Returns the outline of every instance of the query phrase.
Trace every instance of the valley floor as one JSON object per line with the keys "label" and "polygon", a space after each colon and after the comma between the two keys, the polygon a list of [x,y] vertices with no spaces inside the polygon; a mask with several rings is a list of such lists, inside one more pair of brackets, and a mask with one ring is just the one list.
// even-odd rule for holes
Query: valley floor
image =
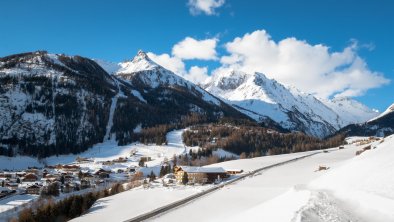
{"label": "valley floor", "polygon": [[[363,176],[363,172],[356,173],[358,166],[348,169],[355,162],[360,162],[377,171],[380,167],[373,167],[374,163],[369,161],[368,157],[378,152],[384,152],[383,148],[369,150],[359,156],[355,156],[355,152],[368,145],[361,145],[351,144],[342,149],[334,148],[300,160],[262,171],[233,184],[227,185],[220,189],[148,220],[149,221],[271,221],[275,222],[312,221],[330,221],[334,222],[351,221],[371,221],[371,215],[375,216],[373,221],[393,221],[394,215],[389,209],[394,209],[394,190],[392,173],[394,166],[385,166],[379,175],[388,175],[390,179],[382,180],[382,176],[377,178],[383,183],[379,186],[385,189],[379,193],[373,185],[380,183],[370,181],[366,184],[372,184],[368,192],[357,186],[346,187],[347,178],[340,172],[347,172],[352,184],[376,173],[372,170]],[[122,221],[133,218],[207,189],[213,186],[180,186],[169,188],[159,186],[153,186],[147,189],[142,188],[124,192],[117,195],[99,200],[86,214],[73,221]],[[299,153],[237,160],[220,163],[210,166],[221,166],[226,169],[243,169],[245,173],[263,167],[316,152]],[[373,201],[375,207],[367,208],[369,201]],[[386,144],[377,145],[381,142],[373,142],[372,147],[376,146],[380,147]],[[319,166],[325,166],[329,169],[318,171]],[[393,157],[394,152],[390,152],[388,156]],[[389,141],[394,142],[393,137]],[[358,194],[357,199],[354,194]]]}

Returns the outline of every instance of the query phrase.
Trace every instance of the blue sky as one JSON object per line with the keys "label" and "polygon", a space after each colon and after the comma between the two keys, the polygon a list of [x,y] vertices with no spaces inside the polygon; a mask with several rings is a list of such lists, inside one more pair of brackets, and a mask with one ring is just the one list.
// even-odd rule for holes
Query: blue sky
{"label": "blue sky", "polygon": [[[238,52],[229,52],[225,44],[231,42],[237,37],[243,38],[246,33],[252,33],[258,30],[265,30],[273,42],[278,43],[282,40],[293,37],[312,46],[319,44],[329,47],[329,53],[341,52],[352,44],[353,39],[357,40],[358,46],[353,52],[367,64],[366,72],[380,73],[387,81],[394,78],[394,15],[393,11],[394,3],[388,0],[374,1],[338,0],[322,1],[308,0],[292,1],[278,0],[272,1],[250,0],[226,0],[210,14],[203,11],[191,14],[189,0],[119,0],[115,1],[91,0],[46,1],[42,0],[2,0],[0,4],[0,56],[27,51],[44,50],[56,53],[76,54],[88,57],[102,59],[116,62],[132,58],[139,48],[160,55],[165,53],[171,56],[172,48],[187,37],[198,40],[213,39],[217,41],[215,49],[217,56],[217,60],[183,59],[187,73],[191,66],[207,67],[209,73],[224,65],[218,59]],[[378,83],[374,86],[365,86],[360,82],[357,89],[361,87],[363,92],[354,94],[355,98],[371,107],[383,110],[394,101],[394,91],[391,83]],[[275,77],[274,73],[269,77]]]}

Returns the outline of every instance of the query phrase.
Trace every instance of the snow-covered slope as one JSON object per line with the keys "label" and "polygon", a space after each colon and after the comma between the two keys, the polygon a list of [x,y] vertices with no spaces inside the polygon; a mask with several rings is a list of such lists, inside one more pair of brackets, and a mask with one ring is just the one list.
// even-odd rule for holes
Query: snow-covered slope
{"label": "snow-covered slope", "polygon": [[264,121],[267,117],[278,123],[284,128],[291,130],[302,131],[314,136],[323,137],[335,132],[340,126],[340,121],[338,115],[311,95],[303,93],[295,89],[290,90],[276,81],[268,78],[264,75],[260,73],[249,74],[237,71],[227,73],[213,76],[208,84],[205,85],[205,89],[210,92],[221,97],[234,105],[241,108],[239,110],[259,121]]}
{"label": "snow-covered slope", "polygon": [[368,121],[361,124],[352,124],[347,126],[343,128],[339,131],[336,133],[344,133],[349,136],[386,136],[390,135],[394,133],[394,105],[391,105],[387,110],[377,117],[374,118]]}
{"label": "snow-covered slope", "polygon": [[[315,181],[311,183],[311,188],[322,190],[330,193],[336,198],[340,200],[343,206],[347,206],[355,212],[365,221],[394,221],[394,166],[393,162],[394,154],[394,135],[384,139],[383,143],[373,146],[375,148],[367,151],[349,161],[341,167],[328,172],[327,174],[319,178]],[[306,208],[306,213],[312,213],[313,209]]]}
{"label": "snow-covered slope", "polygon": [[342,121],[341,127],[351,124],[362,123],[371,119],[379,115],[379,112],[375,110],[369,108],[363,104],[353,99],[346,97],[341,97],[337,98],[333,98],[332,100],[324,99],[320,99],[323,103],[337,113],[340,117]]}
{"label": "snow-covered slope", "polygon": [[383,117],[388,115],[394,112],[394,104],[390,105],[392,106],[388,106],[390,107],[388,108],[382,113],[380,115],[369,120],[368,122],[371,122],[378,119],[383,118]]}
{"label": "snow-covered slope", "polygon": [[293,87],[287,87],[272,79],[268,79],[264,74],[258,73],[250,74],[238,71],[233,71],[225,73],[217,73],[208,80],[204,86],[205,89],[215,95],[219,96],[235,106],[242,112],[259,121],[264,121],[268,118],[273,120],[278,123],[284,128],[297,131],[302,131],[308,134],[320,137],[328,136],[349,123],[358,123],[377,115],[377,113],[370,110],[361,104],[353,100],[348,99],[325,100],[321,100],[310,94],[304,93]]}

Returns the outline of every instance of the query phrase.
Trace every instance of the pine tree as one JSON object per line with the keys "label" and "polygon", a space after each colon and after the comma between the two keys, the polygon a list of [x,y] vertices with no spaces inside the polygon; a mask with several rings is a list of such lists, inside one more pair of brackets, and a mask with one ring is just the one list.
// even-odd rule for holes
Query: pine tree
{"label": "pine tree", "polygon": [[159,176],[162,177],[166,174],[166,171],[165,166],[161,166],[161,167],[160,171]]}
{"label": "pine tree", "polygon": [[152,170],[149,176],[149,182],[151,182],[155,180],[156,178],[156,176]]}
{"label": "pine tree", "polygon": [[182,177],[182,184],[186,185],[189,181],[187,172],[184,172],[183,176]]}

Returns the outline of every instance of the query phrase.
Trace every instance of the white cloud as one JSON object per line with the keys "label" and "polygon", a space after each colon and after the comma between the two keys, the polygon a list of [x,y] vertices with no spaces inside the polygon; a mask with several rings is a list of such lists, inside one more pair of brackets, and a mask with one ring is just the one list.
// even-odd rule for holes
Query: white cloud
{"label": "white cloud", "polygon": [[209,77],[208,74],[208,69],[209,68],[205,67],[192,66],[190,69],[188,74],[184,76],[186,77],[185,78],[192,82],[196,83],[198,83],[196,84],[205,82],[205,80]]}
{"label": "white cloud", "polygon": [[184,73],[185,67],[185,65],[183,61],[179,58],[170,56],[170,55],[165,53],[160,55],[155,54],[151,52],[148,52],[147,54],[150,59],[151,59],[158,64],[171,71],[178,74],[179,73]]}
{"label": "white cloud", "polygon": [[189,37],[186,37],[185,39],[179,42],[175,45],[173,46],[172,50],[172,54],[176,57],[183,59],[192,59],[209,60],[213,60],[217,59],[216,47],[218,39],[215,38],[202,40],[197,40],[193,38]]}
{"label": "white cloud", "polygon": [[222,66],[214,72],[219,72],[230,69],[238,69],[249,73],[256,72],[261,72],[287,85],[293,85],[306,92],[315,94],[322,97],[328,97],[333,95],[340,96],[358,96],[363,94],[366,90],[380,86],[389,82],[382,74],[370,70],[365,62],[357,53],[357,43],[355,42],[341,51],[337,52],[331,52],[329,47],[321,44],[311,45],[304,41],[297,40],[296,38],[286,38],[276,43],[265,30],[259,30],[252,33],[248,33],[241,37],[236,38],[231,42],[227,43],[225,47],[229,54],[220,58]]}
{"label": "white cloud", "polygon": [[216,13],[216,9],[224,5],[225,1],[226,0],[189,0],[188,2],[189,10],[192,15],[197,15],[203,13],[204,13],[207,15],[215,15]]}
{"label": "white cloud", "polygon": [[193,66],[187,71],[184,63],[181,59],[177,57],[173,57],[168,54],[165,53],[160,55],[157,55],[151,52],[146,53],[153,61],[167,69],[184,78],[196,84],[204,82],[208,77],[208,68],[206,67]]}

